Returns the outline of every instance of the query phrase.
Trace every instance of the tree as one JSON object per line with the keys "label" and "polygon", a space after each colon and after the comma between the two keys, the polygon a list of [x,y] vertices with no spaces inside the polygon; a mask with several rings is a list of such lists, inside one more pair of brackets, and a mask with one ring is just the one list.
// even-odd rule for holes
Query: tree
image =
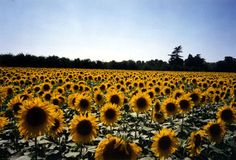
{"label": "tree", "polygon": [[190,54],[189,54],[187,59],[185,59],[184,64],[184,66],[185,70],[198,71],[206,70],[207,66],[204,58],[203,57],[202,59],[200,54],[198,54],[194,56],[193,56]]}
{"label": "tree", "polygon": [[175,47],[173,52],[167,56],[170,56],[169,63],[171,69],[174,70],[182,70],[183,68],[183,62],[184,62],[181,55],[179,54],[182,53],[182,46],[180,45],[176,47]]}

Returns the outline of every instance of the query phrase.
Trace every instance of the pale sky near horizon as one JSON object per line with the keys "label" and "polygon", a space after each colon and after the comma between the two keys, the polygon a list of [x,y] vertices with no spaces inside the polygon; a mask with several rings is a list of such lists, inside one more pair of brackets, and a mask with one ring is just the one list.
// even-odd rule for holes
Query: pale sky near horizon
{"label": "pale sky near horizon", "polygon": [[166,61],[169,59],[168,55],[172,52],[174,47],[182,44],[183,50],[182,56],[185,59],[190,52],[193,55],[199,54],[209,62],[214,62],[219,60],[223,60],[225,56],[229,56],[236,57],[236,1],[232,0],[0,0],[0,54],[11,53],[16,54],[21,52],[41,56],[55,55],[72,59],[76,58],[107,61],[114,60],[118,61],[127,60],[143,60],[160,59]]}

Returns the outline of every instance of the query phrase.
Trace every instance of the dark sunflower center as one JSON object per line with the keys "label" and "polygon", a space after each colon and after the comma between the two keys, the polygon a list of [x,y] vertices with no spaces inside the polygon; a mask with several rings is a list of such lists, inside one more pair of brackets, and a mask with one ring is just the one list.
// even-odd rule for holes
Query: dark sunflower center
{"label": "dark sunflower center", "polygon": [[62,89],[58,89],[58,92],[61,93],[64,91]]}
{"label": "dark sunflower center", "polygon": [[181,109],[184,110],[188,109],[189,105],[189,102],[186,100],[181,100],[179,104]]}
{"label": "dark sunflower center", "polygon": [[155,114],[155,118],[157,119],[161,119],[163,116],[164,115],[160,112],[156,113]]}
{"label": "dark sunflower center", "polygon": [[155,97],[154,96],[153,92],[150,92],[148,93],[150,97],[151,98]]}
{"label": "dark sunflower center", "polygon": [[199,100],[199,96],[197,94],[193,93],[190,95],[190,96],[193,102],[197,102]]}
{"label": "dark sunflower center", "polygon": [[60,126],[60,123],[58,119],[54,119],[54,124],[51,129],[52,131],[56,131]]}
{"label": "dark sunflower center", "polygon": [[21,95],[20,98],[23,98],[23,101],[28,99],[30,97],[27,95]]}
{"label": "dark sunflower center", "polygon": [[228,121],[232,120],[233,116],[233,114],[231,110],[227,109],[225,110],[223,110],[221,114],[221,116],[222,120],[227,121]]}
{"label": "dark sunflower center", "polygon": [[[115,140],[114,140],[110,142],[105,146],[103,153],[103,159],[106,160],[130,160],[132,155],[131,156],[132,150],[132,149],[129,144],[128,144],[118,145],[118,147]],[[124,145],[125,145],[127,146],[125,147]]]}
{"label": "dark sunflower center", "polygon": [[166,94],[170,94],[170,89],[168,87],[165,91]]}
{"label": "dark sunflower center", "polygon": [[169,136],[164,136],[160,138],[158,142],[158,147],[162,150],[168,150],[171,146],[172,141],[171,140]]}
{"label": "dark sunflower center", "polygon": [[76,98],[73,98],[72,100],[72,104],[75,105]]}
{"label": "dark sunflower center", "polygon": [[147,103],[146,99],[141,97],[141,99],[140,97],[137,101],[137,107],[140,108],[145,108],[147,104]]}
{"label": "dark sunflower center", "polygon": [[215,102],[219,102],[220,100],[220,98],[218,94],[215,98]]}
{"label": "dark sunflower center", "polygon": [[116,115],[116,114],[115,110],[111,109],[108,109],[105,113],[105,117],[108,119],[113,119]]}
{"label": "dark sunflower center", "polygon": [[35,87],[34,91],[37,92],[41,89],[39,87]]}
{"label": "dark sunflower center", "polygon": [[81,136],[86,136],[90,134],[92,130],[92,123],[88,120],[84,120],[80,121],[77,125],[76,129],[78,134],[83,135]]}
{"label": "dark sunflower center", "polygon": [[118,105],[120,101],[120,99],[118,95],[112,95],[111,98],[111,100],[110,100],[112,104],[117,104]]}
{"label": "dark sunflower center", "polygon": [[154,107],[155,107],[155,111],[159,111],[160,109],[160,104],[158,103],[156,103]]}
{"label": "dark sunflower center", "polygon": [[201,144],[201,136],[198,134],[194,136],[194,143],[196,148],[200,146]]}
{"label": "dark sunflower center", "polygon": [[48,91],[50,88],[50,86],[46,84],[43,86],[44,91]]}
{"label": "dark sunflower center", "polygon": [[155,92],[159,93],[160,89],[157,87],[156,89],[155,87]]}
{"label": "dark sunflower center", "polygon": [[214,137],[218,137],[221,133],[221,126],[220,128],[219,124],[214,124],[210,126],[209,131],[211,136]]}
{"label": "dark sunflower center", "polygon": [[73,88],[74,90],[78,90],[80,88],[76,85],[74,85]]}
{"label": "dark sunflower center", "polygon": [[50,94],[46,94],[45,97],[45,99],[49,101],[51,99],[51,95]]}
{"label": "dark sunflower center", "polygon": [[166,106],[166,110],[169,112],[174,112],[176,108],[175,104],[173,103],[168,103]]}
{"label": "dark sunflower center", "polygon": [[182,94],[180,93],[176,93],[175,98],[175,99],[179,98]]}
{"label": "dark sunflower center", "polygon": [[47,118],[47,116],[45,112],[42,108],[36,106],[36,107],[31,108],[27,113],[26,116],[26,121],[30,126],[35,127],[39,126],[45,123]]}
{"label": "dark sunflower center", "polygon": [[18,113],[18,112],[20,109],[20,105],[22,105],[22,103],[17,103],[13,105],[13,111],[14,113]]}
{"label": "dark sunflower center", "polygon": [[99,102],[100,101],[102,100],[102,96],[99,94],[97,94],[96,98]]}
{"label": "dark sunflower center", "polygon": [[80,104],[81,108],[86,109],[88,108],[89,104],[88,100],[86,99],[81,99]]}
{"label": "dark sunflower center", "polygon": [[53,103],[54,105],[58,105],[59,104],[59,100],[57,99],[53,99]]}

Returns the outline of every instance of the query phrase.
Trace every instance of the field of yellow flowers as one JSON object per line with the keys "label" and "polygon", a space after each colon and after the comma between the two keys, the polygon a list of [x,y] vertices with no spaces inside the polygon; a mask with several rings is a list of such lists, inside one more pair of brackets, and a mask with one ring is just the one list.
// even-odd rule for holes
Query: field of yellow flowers
{"label": "field of yellow flowers", "polygon": [[0,70],[0,159],[79,159],[112,160],[131,160],[140,159],[144,160],[159,159],[211,159],[216,160],[235,159],[236,153],[236,73],[179,72],[99,70],[32,68],[1,68]]}

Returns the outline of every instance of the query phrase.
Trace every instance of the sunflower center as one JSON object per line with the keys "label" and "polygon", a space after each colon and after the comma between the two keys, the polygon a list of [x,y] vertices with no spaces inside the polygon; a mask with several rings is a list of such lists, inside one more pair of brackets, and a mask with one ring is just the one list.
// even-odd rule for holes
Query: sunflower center
{"label": "sunflower center", "polygon": [[72,100],[72,104],[75,105],[76,98],[73,98]]}
{"label": "sunflower center", "polygon": [[176,108],[175,104],[173,103],[168,103],[166,106],[167,111],[170,112],[174,112]]}
{"label": "sunflower center", "polygon": [[50,86],[46,84],[43,86],[44,91],[48,91],[50,88]]}
{"label": "sunflower center", "polygon": [[225,121],[230,121],[232,119],[233,115],[232,111],[228,109],[224,110],[223,110],[221,114],[221,118]]}
{"label": "sunflower center", "polygon": [[219,124],[215,124],[211,125],[209,129],[210,133],[210,134],[212,137],[216,137],[220,135],[221,131],[221,126],[220,128]]}
{"label": "sunflower center", "polygon": [[160,112],[156,113],[155,114],[155,118],[157,119],[161,119],[163,116],[164,115]]}
{"label": "sunflower center", "polygon": [[158,143],[158,147],[162,150],[168,150],[171,146],[172,141],[171,140],[169,136],[164,136],[160,138]]}
{"label": "sunflower center", "polygon": [[23,101],[28,99],[30,97],[27,95],[21,95],[20,98],[23,98]]}
{"label": "sunflower center", "polygon": [[53,99],[53,103],[54,105],[58,105],[59,104],[59,100],[57,99]]}
{"label": "sunflower center", "polygon": [[78,134],[79,134],[83,136],[86,136],[90,134],[92,130],[92,123],[88,120],[84,120],[80,121],[77,125],[77,129],[76,127]]}
{"label": "sunflower center", "polygon": [[116,140],[114,140],[110,142],[105,146],[103,153],[103,159],[106,160],[127,160],[131,159],[132,148],[131,148],[129,144],[125,144],[121,145],[122,144],[117,145]]}
{"label": "sunflower center", "polygon": [[155,107],[155,111],[159,111],[160,109],[160,104],[158,103],[156,103],[154,107]]}
{"label": "sunflower center", "polygon": [[30,126],[35,127],[36,127],[45,123],[47,118],[47,116],[45,112],[42,108],[36,106],[32,108],[27,112],[26,117],[26,121]]}
{"label": "sunflower center", "polygon": [[81,108],[85,109],[88,108],[89,104],[88,100],[86,99],[81,99],[80,104]]}
{"label": "sunflower center", "polygon": [[180,93],[176,93],[175,98],[175,99],[179,98],[182,94]]}
{"label": "sunflower center", "polygon": [[194,136],[194,143],[196,148],[200,146],[201,144],[201,136],[198,134]]}
{"label": "sunflower center", "polygon": [[105,117],[108,119],[112,119],[116,116],[116,112],[112,109],[108,109],[105,113]]}
{"label": "sunflower center", "polygon": [[199,100],[199,96],[197,94],[193,93],[190,95],[190,96],[193,102],[197,102]]}
{"label": "sunflower center", "polygon": [[50,94],[46,94],[45,97],[45,98],[48,102],[51,98],[51,95]]}
{"label": "sunflower center", "polygon": [[74,90],[78,90],[80,88],[76,85],[74,85],[73,88]]}
{"label": "sunflower center", "polygon": [[60,127],[60,123],[58,119],[54,119],[54,124],[51,129],[51,130],[55,131]]}
{"label": "sunflower center", "polygon": [[137,104],[138,108],[145,108],[147,104],[147,102],[145,98],[142,97],[137,100]]}
{"label": "sunflower center", "polygon": [[117,104],[118,105],[120,101],[120,99],[118,95],[112,95],[111,98],[111,103],[113,104]]}
{"label": "sunflower center", "polygon": [[102,100],[102,96],[99,94],[97,94],[96,98],[99,102],[100,101]]}
{"label": "sunflower center", "polygon": [[155,97],[154,96],[153,92],[150,92],[148,93],[150,97],[151,98]]}
{"label": "sunflower center", "polygon": [[189,106],[189,102],[186,100],[181,100],[180,103],[180,107],[183,111],[184,110],[188,109]]}
{"label": "sunflower center", "polygon": [[20,110],[20,105],[22,105],[22,103],[17,103],[13,105],[13,112],[16,113]]}

